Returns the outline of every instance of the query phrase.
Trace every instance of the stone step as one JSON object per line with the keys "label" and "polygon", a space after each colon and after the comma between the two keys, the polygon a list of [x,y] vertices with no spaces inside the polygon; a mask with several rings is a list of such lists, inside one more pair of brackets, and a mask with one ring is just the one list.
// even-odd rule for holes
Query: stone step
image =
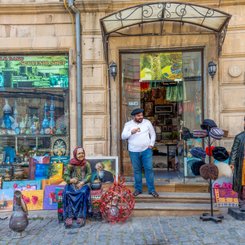
{"label": "stone step", "polygon": [[[155,202],[143,203],[136,202],[133,212],[132,216],[138,216],[142,217],[149,216],[178,216],[201,215],[204,213],[210,213],[210,204],[192,203],[159,203]],[[29,211],[29,220],[42,219],[57,219],[58,222],[57,214],[57,210],[40,210],[36,211]],[[8,220],[13,212],[0,212],[0,218],[2,219],[8,217]],[[215,215],[222,213],[220,209],[214,206],[213,211]]]}
{"label": "stone step", "polygon": [[[208,193],[209,189],[209,187],[208,183],[172,183],[160,182],[156,182],[155,184],[155,188],[157,192],[183,192],[187,193],[193,192],[204,193]],[[134,189],[134,183],[132,182],[126,182],[125,184],[132,192]],[[143,192],[145,192],[147,191],[147,187],[145,183],[143,185]]]}
{"label": "stone step", "polygon": [[141,194],[136,197],[136,202],[139,203],[147,203],[151,202],[153,203],[157,203],[161,202],[162,203],[210,203],[210,194],[208,193],[196,193],[172,192],[159,192],[159,198],[155,198],[150,195],[146,193]]}
{"label": "stone step", "polygon": [[[200,214],[200,216],[204,213],[210,213],[211,206],[208,204],[186,203],[187,204],[179,203],[157,203],[153,202],[155,203],[136,203],[133,212],[133,216],[139,216],[143,217],[148,216],[183,216],[196,215]],[[213,213],[215,214],[219,214],[221,213],[219,209],[217,207],[213,207]]]}

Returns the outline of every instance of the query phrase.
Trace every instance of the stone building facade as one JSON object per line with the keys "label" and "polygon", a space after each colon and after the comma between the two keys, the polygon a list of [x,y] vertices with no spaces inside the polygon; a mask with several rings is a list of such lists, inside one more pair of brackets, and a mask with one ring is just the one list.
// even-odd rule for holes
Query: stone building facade
{"label": "stone building facade", "polygon": [[[203,59],[205,88],[204,97],[204,117],[214,119],[220,127],[229,131],[228,136],[220,143],[229,149],[235,135],[243,129],[243,119],[245,115],[245,45],[243,37],[245,38],[245,0],[223,0],[181,1],[185,3],[198,4],[223,11],[231,15],[221,55],[218,56],[216,38],[214,34],[205,32],[187,24],[182,27],[182,35],[172,35],[133,37],[110,37],[108,51],[109,61],[115,61],[118,66],[118,74],[115,81],[109,79],[108,66],[104,55],[103,40],[101,32],[100,19],[113,12],[147,2],[142,0],[135,1],[123,0],[78,0],[74,3],[81,13],[82,83],[82,118],[83,122],[82,139],[87,155],[91,156],[102,155],[116,155],[121,156],[121,142],[120,137],[122,126],[121,120],[120,69],[120,60],[119,51],[133,49],[187,49],[191,47],[203,47],[204,51]],[[0,54],[61,53],[69,53],[70,95],[70,149],[76,145],[76,89],[75,43],[74,22],[61,0],[14,0],[10,1],[0,0]],[[207,71],[207,65],[210,60],[214,60],[217,64],[217,73],[212,80]],[[170,23],[166,25],[166,30],[174,32],[180,29],[179,24]],[[189,34],[193,31],[200,31],[196,34]],[[150,25],[145,28],[153,28],[155,25]],[[138,27],[132,27],[129,31]],[[125,171],[130,172],[126,167]]]}

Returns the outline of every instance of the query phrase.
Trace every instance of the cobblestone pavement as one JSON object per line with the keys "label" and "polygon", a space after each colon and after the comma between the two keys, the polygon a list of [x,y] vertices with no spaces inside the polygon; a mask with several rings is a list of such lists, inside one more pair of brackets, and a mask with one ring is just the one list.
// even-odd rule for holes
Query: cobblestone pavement
{"label": "cobblestone pavement", "polygon": [[40,217],[32,218],[22,238],[16,238],[16,234],[13,234],[8,227],[9,219],[5,220],[0,220],[0,244],[23,244],[27,245],[34,244],[43,244],[47,245],[66,244],[105,245],[118,245],[122,244],[133,245],[166,245],[177,244],[188,245],[192,244],[196,245],[203,244],[220,244],[224,245],[229,244],[235,245],[240,244],[245,244],[245,222],[236,220],[227,214],[222,223],[213,223],[212,221],[204,222],[200,220],[199,216],[179,217],[133,217],[123,224],[109,224],[104,221],[100,222],[96,221],[88,221],[85,227],[77,229],[64,229],[63,224],[58,224],[55,215],[48,215],[43,218]]}

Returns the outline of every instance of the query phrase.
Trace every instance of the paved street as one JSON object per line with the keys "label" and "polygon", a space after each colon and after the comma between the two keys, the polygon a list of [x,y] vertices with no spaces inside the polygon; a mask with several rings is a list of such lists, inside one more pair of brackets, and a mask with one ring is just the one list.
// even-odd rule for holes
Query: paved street
{"label": "paved street", "polygon": [[[56,213],[52,212],[43,218],[33,215],[24,237],[20,238],[16,238],[8,228],[9,219],[0,222],[0,244],[23,244],[27,245],[34,244],[50,244],[54,245],[59,244],[71,244],[104,245],[110,244],[117,245],[122,244],[133,245],[141,245],[145,244],[152,245],[158,245],[182,244],[188,245],[193,244],[197,245],[202,244],[220,244],[224,245],[229,244],[245,244],[245,222],[236,220],[226,214],[222,223],[204,222],[199,219],[199,216],[181,217],[144,217],[146,218],[134,217],[130,218],[126,223],[120,224],[111,224],[104,222],[92,221],[88,221],[85,227],[78,229],[72,229],[68,230],[64,229],[63,224],[58,224],[55,214]],[[5,216],[1,213],[1,217]]]}

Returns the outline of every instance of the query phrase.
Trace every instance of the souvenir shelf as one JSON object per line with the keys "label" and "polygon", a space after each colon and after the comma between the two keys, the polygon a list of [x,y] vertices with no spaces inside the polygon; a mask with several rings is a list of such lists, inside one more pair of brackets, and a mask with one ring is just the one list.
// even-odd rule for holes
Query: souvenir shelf
{"label": "souvenir shelf", "polygon": [[29,158],[34,155],[51,155],[54,149],[65,149],[67,155],[69,150],[68,138],[69,140],[68,130],[69,126],[68,115],[69,104],[68,95],[69,89],[54,88],[50,89],[46,88],[27,88],[23,89],[13,88],[7,88],[0,91],[0,162],[7,163],[5,162],[16,163],[23,165],[28,164]]}
{"label": "souvenir shelf", "polygon": [[52,138],[62,138],[67,136],[65,135],[0,135],[0,139],[2,143],[2,145],[10,145],[13,147],[15,147],[16,152],[19,152],[20,149],[23,145],[24,141],[28,140],[32,146],[35,146],[35,150],[38,151],[48,151],[52,150]]}

